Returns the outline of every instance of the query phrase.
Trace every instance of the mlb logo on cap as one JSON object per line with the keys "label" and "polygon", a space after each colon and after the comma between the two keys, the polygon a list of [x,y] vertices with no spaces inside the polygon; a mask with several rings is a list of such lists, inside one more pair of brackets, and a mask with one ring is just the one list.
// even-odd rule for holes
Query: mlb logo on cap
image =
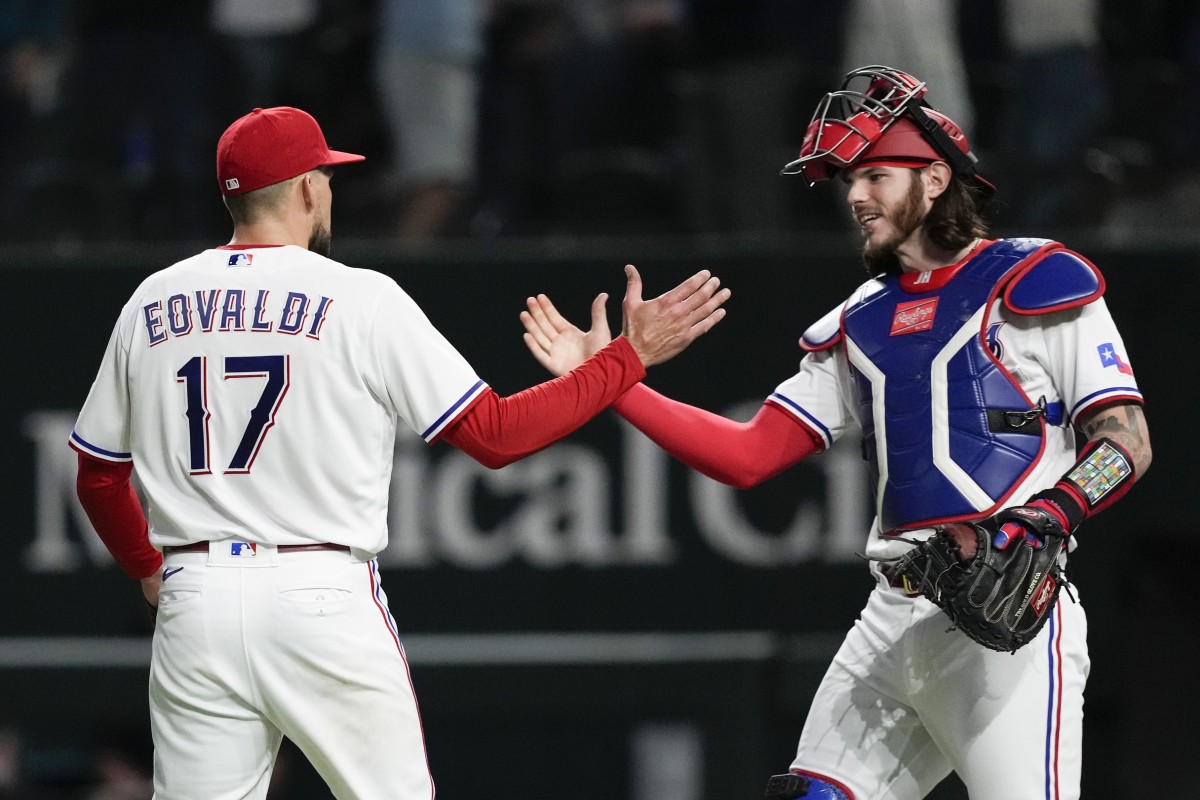
{"label": "mlb logo on cap", "polygon": [[230,542],[230,555],[233,557],[242,557],[253,558],[256,554],[256,543],[250,542]]}

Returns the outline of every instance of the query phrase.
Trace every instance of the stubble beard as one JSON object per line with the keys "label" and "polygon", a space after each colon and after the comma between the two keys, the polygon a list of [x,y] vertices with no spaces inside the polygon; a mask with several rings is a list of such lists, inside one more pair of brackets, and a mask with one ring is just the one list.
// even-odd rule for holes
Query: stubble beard
{"label": "stubble beard", "polygon": [[893,274],[900,274],[901,268],[896,251],[923,223],[925,215],[921,208],[923,192],[921,181],[913,174],[909,190],[903,199],[896,207],[885,212],[885,218],[890,222],[893,229],[892,235],[883,241],[873,244],[869,238],[864,244],[862,251],[862,261],[872,276],[880,273]]}
{"label": "stubble beard", "polygon": [[330,257],[331,249],[331,232],[329,227],[322,221],[315,222],[309,238],[308,249],[312,252],[316,253],[326,258]]}

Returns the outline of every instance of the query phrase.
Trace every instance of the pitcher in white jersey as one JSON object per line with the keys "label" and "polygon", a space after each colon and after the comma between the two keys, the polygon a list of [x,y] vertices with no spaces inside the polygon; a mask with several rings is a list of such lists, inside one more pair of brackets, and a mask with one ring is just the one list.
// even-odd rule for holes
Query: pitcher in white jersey
{"label": "pitcher in white jersey", "polygon": [[[993,652],[953,629],[937,606],[877,567],[942,526],[987,519],[1013,506],[1055,521],[1075,546],[1080,525],[1123,495],[1150,464],[1151,452],[1139,391],[1124,345],[1104,302],[1105,279],[1086,258],[1046,239],[988,239],[981,211],[995,187],[981,176],[963,130],[925,102],[926,84],[894,68],[871,66],[854,71],[817,106],[797,160],[783,168],[815,182],[837,176],[844,184],[871,279],[803,334],[800,371],[780,384],[749,423],[736,423],[636,385],[613,408],[669,452],[708,476],[739,487],[753,486],[860,428],[875,496],[875,521],[863,544],[877,585],[826,674],[812,703],[790,771],[768,781],[769,800],[920,800],[954,770],[975,800],[1074,800],[1079,797],[1083,691],[1089,668],[1085,617],[1078,587],[1060,597],[1038,637],[1013,654]],[[561,375],[602,343],[602,313],[587,336],[564,320],[548,299],[538,298],[522,313],[528,347],[543,365]],[[996,547],[1037,547],[1033,532],[1015,525],[997,533]]]}
{"label": "pitcher in white jersey", "polygon": [[[338,798],[361,800],[428,800],[434,796],[417,706],[397,628],[381,585],[376,556],[387,544],[387,503],[398,422],[432,442],[443,440],[494,469],[538,450],[576,429],[645,376],[645,367],[671,358],[722,319],[729,291],[705,270],[654,300],[642,301],[639,272],[628,266],[623,333],[572,373],[508,397],[498,397],[390,277],[330,260],[332,168],[364,157],[330,149],[316,121],[301,109],[256,109],[228,127],[217,147],[217,179],[234,224],[233,239],[151,275],[136,290],[119,315],[97,376],[69,440],[79,454],[78,494],[99,535],[157,612],[150,681],[156,800],[263,799],[282,737],[296,743]],[[129,481],[134,466],[146,493],[148,521]]]}

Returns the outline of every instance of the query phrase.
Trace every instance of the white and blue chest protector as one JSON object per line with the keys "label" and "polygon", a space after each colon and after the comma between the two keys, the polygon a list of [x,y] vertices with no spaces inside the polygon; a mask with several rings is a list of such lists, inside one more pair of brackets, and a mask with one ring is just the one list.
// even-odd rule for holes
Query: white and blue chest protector
{"label": "white and blue chest protector", "polygon": [[[1037,462],[1044,449],[1046,425],[1062,424],[1062,404],[1029,397],[989,347],[989,330],[998,295],[1005,290],[1005,303],[1020,305],[1020,313],[1038,313],[1073,305],[1103,289],[1098,275],[1057,243],[1036,239],[1000,240],[982,250],[940,287],[915,292],[894,276],[880,279],[878,290],[846,305],[841,331],[857,392],[864,451],[878,490],[877,507],[883,532],[911,529],[947,521],[980,518],[996,511]],[[1042,265],[1062,259],[1072,260],[1069,268],[1043,269]]]}

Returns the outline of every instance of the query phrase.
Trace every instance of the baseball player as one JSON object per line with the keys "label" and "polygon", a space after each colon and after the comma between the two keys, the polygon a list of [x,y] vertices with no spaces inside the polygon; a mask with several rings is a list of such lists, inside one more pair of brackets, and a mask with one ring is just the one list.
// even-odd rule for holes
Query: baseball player
{"label": "baseball player", "polygon": [[[645,367],[670,358],[722,319],[728,291],[704,271],[655,300],[642,301],[640,275],[628,266],[624,334],[569,374],[506,398],[498,397],[395,282],[380,273],[348,267],[329,258],[332,166],[362,161],[364,156],[330,150],[316,121],[302,110],[284,107],[254,110],[228,127],[217,147],[217,178],[234,225],[232,240],[153,274],[138,287],[120,314],[96,378],[69,440],[78,453],[78,494],[102,540],[157,610],[150,679],[155,791],[158,800],[263,798],[283,735],[298,745],[338,798],[426,800],[434,796],[417,707],[398,630],[383,590],[375,557],[386,545],[388,492],[398,420],[431,443],[442,439],[493,469],[541,449],[584,423],[645,375]],[[148,524],[129,481],[135,465],[149,504]]]}
{"label": "baseball player", "polygon": [[[1104,303],[1104,278],[1088,260],[1054,242],[1037,239],[989,240],[980,213],[994,187],[980,175],[963,131],[924,101],[925,83],[896,70],[876,65],[851,72],[842,86],[822,99],[806,133],[799,158],[784,168],[813,182],[840,177],[872,278],[803,334],[799,373],[782,382],[748,423],[733,422],[635,385],[613,407],[676,457],[713,478],[742,488],[757,484],[860,427],[877,503],[865,550],[878,584],[827,671],[811,706],[790,771],[768,782],[772,800],[917,800],[954,770],[963,779],[973,800],[1068,800],[1079,796],[1083,688],[1089,669],[1084,611],[1077,587],[1059,596],[1037,638],[1011,655],[988,649],[950,627],[939,608],[877,566],[931,535],[935,526],[989,519],[1010,506],[1026,517],[1043,515],[1069,533],[1125,493],[1150,464],[1151,452],[1138,388],[1122,340]],[[540,295],[522,313],[528,347],[551,372],[562,372],[604,341],[594,326],[587,341]],[[1012,524],[997,531],[994,547],[1040,546],[1026,525]]]}

